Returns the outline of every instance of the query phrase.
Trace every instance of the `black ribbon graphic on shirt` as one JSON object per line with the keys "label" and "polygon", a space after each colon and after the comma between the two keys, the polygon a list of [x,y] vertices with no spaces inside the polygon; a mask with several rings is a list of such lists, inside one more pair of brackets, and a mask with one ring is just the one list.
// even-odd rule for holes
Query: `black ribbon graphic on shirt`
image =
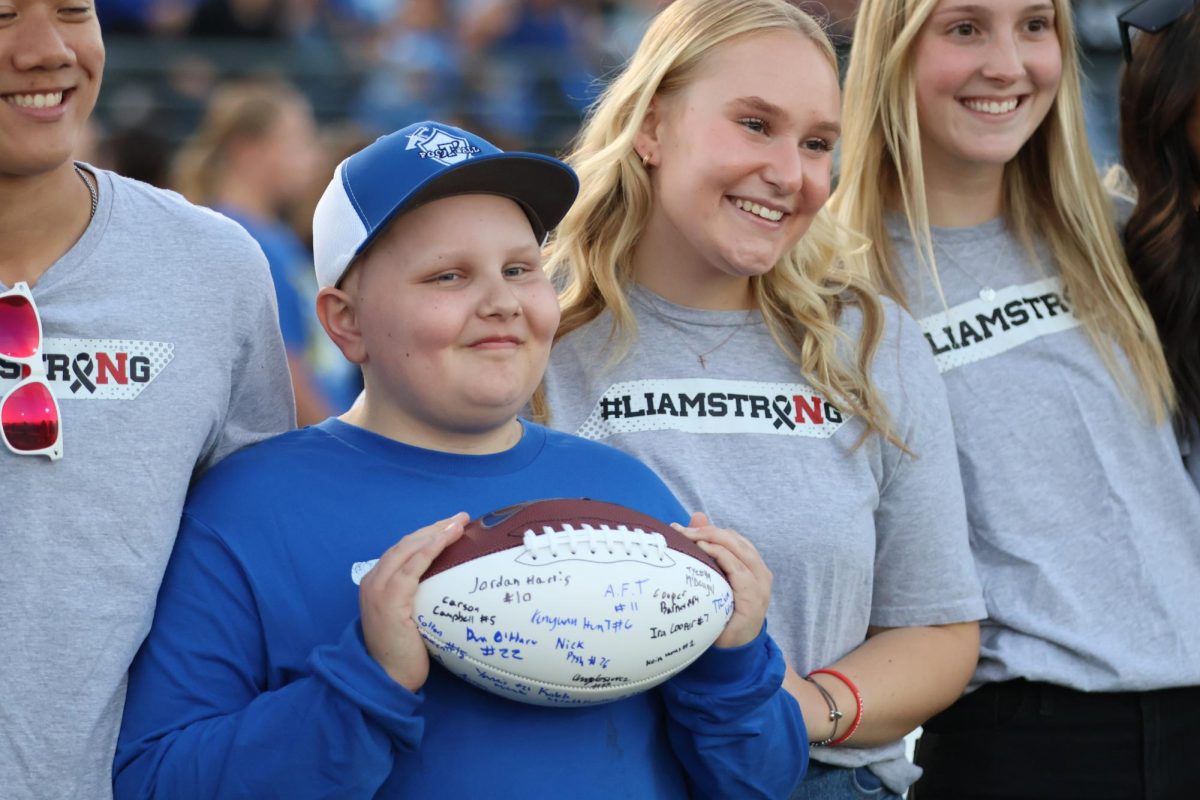
{"label": "black ribbon graphic on shirt", "polygon": [[791,430],[795,430],[796,424],[791,420],[792,407],[791,403],[786,396],[778,395],[774,400],[773,409],[777,416],[773,423],[775,429],[779,429],[786,425]]}
{"label": "black ribbon graphic on shirt", "polygon": [[90,378],[95,368],[91,355],[85,352],[77,354],[72,363],[72,370],[76,379],[69,387],[72,392],[77,393],[81,387],[86,387],[89,392],[94,394],[96,387]]}

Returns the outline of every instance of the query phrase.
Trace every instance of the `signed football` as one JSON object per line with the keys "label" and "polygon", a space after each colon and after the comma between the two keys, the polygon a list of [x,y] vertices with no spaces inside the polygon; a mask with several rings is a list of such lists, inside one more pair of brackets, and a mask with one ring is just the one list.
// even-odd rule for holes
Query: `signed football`
{"label": "signed football", "polygon": [[496,511],[471,521],[460,539],[445,549],[426,572],[416,594],[416,621],[433,659],[464,680],[502,697],[544,706],[576,706],[608,702],[650,689],[688,666],[717,639],[733,611],[732,591],[717,564],[692,541],[660,521],[620,505],[583,499],[553,499],[526,503]]}

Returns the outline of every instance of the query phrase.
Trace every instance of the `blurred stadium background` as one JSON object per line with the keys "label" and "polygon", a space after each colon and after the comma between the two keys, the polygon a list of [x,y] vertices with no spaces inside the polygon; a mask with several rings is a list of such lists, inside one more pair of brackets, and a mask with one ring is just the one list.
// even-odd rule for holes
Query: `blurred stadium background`
{"label": "blurred stadium background", "polygon": [[[273,74],[291,81],[311,101],[318,122],[344,134],[353,124],[366,135],[393,129],[423,116],[461,121],[511,145],[553,152],[569,141],[601,78],[627,58],[653,14],[670,0],[97,0],[108,51],[108,64],[97,116],[97,158],[157,179],[175,147],[195,128],[215,85],[232,78]],[[1092,82],[1094,147],[1106,159],[1114,155],[1114,90],[1120,59],[1115,15],[1129,0],[1077,0],[1075,4],[1081,44]],[[799,3],[829,20],[840,45],[845,48],[856,0]]]}

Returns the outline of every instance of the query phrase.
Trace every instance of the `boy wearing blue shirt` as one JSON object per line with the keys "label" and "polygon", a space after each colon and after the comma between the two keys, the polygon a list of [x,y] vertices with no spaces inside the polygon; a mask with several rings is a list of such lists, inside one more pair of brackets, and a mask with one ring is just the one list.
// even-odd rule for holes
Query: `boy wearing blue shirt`
{"label": "boy wearing blue shirt", "polygon": [[[696,515],[685,531],[721,564],[734,590],[736,611],[714,647],[660,688],[597,707],[550,708],[521,704],[480,691],[430,661],[411,614],[417,583],[434,557],[461,535],[467,519],[518,502],[547,497],[592,497],[678,523],[688,516],[659,479],[641,463],[607,446],[547,430],[516,417],[541,380],[559,316],[554,290],[540,267],[540,242],[571,205],[578,185],[572,170],[554,158],[502,151],[466,131],[427,121],[384,137],[340,164],[314,218],[319,317],[331,338],[364,373],[364,394],[346,415],[268,441],[225,461],[194,488],[161,590],[154,626],[133,666],[113,776],[116,797],[213,798],[530,798],[562,793],[578,798],[787,797],[803,775],[806,736],[796,702],[782,690],[784,659],[764,628],[771,575],[749,541]],[[366,561],[380,560],[355,586]]]}

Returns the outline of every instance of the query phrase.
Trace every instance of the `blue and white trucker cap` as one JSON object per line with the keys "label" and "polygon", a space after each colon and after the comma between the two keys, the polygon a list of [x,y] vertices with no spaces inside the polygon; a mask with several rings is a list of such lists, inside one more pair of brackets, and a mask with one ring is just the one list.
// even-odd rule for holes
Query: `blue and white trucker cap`
{"label": "blue and white trucker cap", "polygon": [[453,195],[480,193],[504,196],[516,201],[525,211],[539,241],[563,218],[576,197],[579,182],[573,170],[563,162],[545,155],[523,152],[506,152],[468,131],[433,121],[422,121],[382,137],[340,163],[315,210],[313,224],[314,262],[320,287],[336,286],[354,259],[361,254],[395,217],[422,204]]}

